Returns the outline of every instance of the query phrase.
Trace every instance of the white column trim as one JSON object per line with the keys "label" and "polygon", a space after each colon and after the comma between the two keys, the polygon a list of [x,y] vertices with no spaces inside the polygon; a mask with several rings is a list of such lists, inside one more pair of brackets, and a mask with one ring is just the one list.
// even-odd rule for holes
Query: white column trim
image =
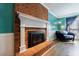
{"label": "white column trim", "polygon": [[25,39],[25,28],[24,27],[20,27],[20,32],[21,30],[20,35],[20,39],[21,37],[20,42],[20,53],[24,52],[25,51],[26,51]]}

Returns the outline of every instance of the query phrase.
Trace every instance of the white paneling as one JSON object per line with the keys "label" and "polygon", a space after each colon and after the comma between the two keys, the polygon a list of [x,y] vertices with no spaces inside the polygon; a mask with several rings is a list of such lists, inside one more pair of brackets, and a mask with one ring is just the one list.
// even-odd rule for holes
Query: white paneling
{"label": "white paneling", "polygon": [[12,33],[0,33],[0,56],[13,56],[14,54],[14,34]]}

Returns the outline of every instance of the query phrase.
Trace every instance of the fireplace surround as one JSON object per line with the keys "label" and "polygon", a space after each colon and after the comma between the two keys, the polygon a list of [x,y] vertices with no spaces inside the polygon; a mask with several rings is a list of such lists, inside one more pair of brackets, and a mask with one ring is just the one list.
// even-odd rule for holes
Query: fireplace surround
{"label": "fireplace surround", "polygon": [[[20,21],[20,35],[19,35],[20,39],[19,40],[20,40],[20,44],[19,44],[20,46],[19,45],[17,49],[19,49],[20,50],[20,53],[24,52],[24,51],[28,50],[28,48],[32,47],[41,43],[44,42],[47,39],[47,24],[49,23],[46,20],[43,20],[20,12],[17,12],[18,13],[18,17]],[[35,43],[34,45],[32,42],[31,46],[29,47],[29,44],[28,43],[29,40],[28,40],[28,34],[29,32],[38,32],[39,34],[37,34],[37,35],[35,34],[34,35],[36,35],[37,37],[39,37],[39,42]],[[44,36],[41,38],[40,36]],[[40,34],[41,34],[41,35]],[[38,39],[38,38],[37,38]],[[17,44],[17,43],[16,43]]]}
{"label": "fireplace surround", "polygon": [[28,31],[28,48],[32,47],[36,45],[45,41],[46,40],[45,35],[45,33],[44,32],[36,31]]}
{"label": "fireplace surround", "polygon": [[25,30],[25,40],[26,48],[30,48],[41,43],[45,41],[46,39],[47,31],[46,33],[47,29],[45,28],[38,28],[26,27]]}

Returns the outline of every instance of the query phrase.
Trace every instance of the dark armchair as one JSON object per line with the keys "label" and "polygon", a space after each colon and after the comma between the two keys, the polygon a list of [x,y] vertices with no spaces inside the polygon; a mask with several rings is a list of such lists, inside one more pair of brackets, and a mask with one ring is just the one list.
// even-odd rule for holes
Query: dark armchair
{"label": "dark armchair", "polygon": [[69,32],[67,33],[62,32],[58,31],[56,31],[56,39],[62,41],[66,41],[73,40],[73,42],[75,37],[74,33]]}

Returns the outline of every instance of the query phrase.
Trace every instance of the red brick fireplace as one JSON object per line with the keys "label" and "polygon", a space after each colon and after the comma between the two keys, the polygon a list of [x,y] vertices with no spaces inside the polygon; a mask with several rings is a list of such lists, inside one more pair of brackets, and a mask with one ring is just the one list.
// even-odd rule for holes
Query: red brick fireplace
{"label": "red brick fireplace", "polygon": [[[46,21],[32,16],[29,16],[30,15],[24,14],[25,13],[17,12],[19,15],[18,16],[20,20],[20,52],[23,52],[26,51],[28,48],[31,48],[31,47],[35,46],[43,42],[46,41],[47,38],[47,24],[48,24],[48,21]],[[36,40],[36,42],[34,40]],[[29,36],[31,36],[29,37]],[[32,34],[32,35],[31,35]],[[34,42],[33,41],[34,41]]]}
{"label": "red brick fireplace", "polygon": [[[39,33],[42,32],[42,35],[46,36],[44,38],[46,39],[42,40],[45,41],[47,38],[47,28],[48,20],[47,22],[48,18],[48,10],[43,6],[39,3],[35,4],[36,3],[31,3],[27,4],[29,3],[23,3],[25,4],[19,3],[21,4],[15,4],[15,12],[18,12],[15,14],[19,14],[17,16],[15,15],[16,16],[15,19],[16,23],[15,21],[15,54],[21,52],[27,51],[28,49],[28,32],[39,32]],[[39,42],[35,44],[34,45],[34,46],[39,44],[43,42],[41,41],[42,42]],[[40,34],[36,34],[38,35]]]}

